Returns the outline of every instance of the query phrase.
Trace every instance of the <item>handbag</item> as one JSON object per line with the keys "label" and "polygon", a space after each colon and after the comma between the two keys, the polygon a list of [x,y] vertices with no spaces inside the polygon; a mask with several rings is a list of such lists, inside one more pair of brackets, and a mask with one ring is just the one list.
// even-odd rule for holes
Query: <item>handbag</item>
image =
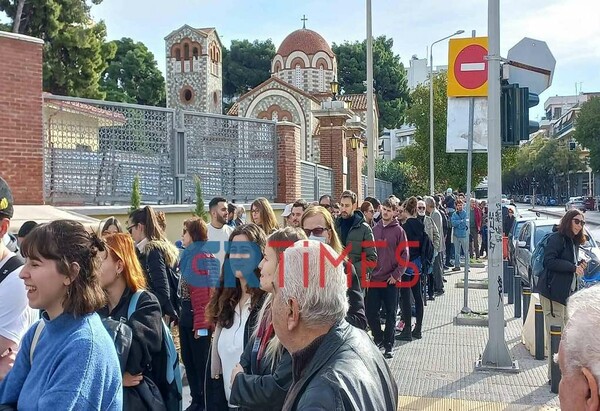
{"label": "handbag", "polygon": [[122,375],[125,371],[125,368],[129,354],[133,338],[132,331],[125,318],[121,318],[120,320],[115,320],[110,317],[107,317],[102,320],[104,326],[113,340],[119,360]]}

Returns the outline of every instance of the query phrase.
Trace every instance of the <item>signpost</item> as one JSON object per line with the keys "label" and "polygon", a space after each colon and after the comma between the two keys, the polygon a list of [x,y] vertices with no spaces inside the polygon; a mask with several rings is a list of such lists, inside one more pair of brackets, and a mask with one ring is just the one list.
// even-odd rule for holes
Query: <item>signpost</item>
{"label": "signpost", "polygon": [[447,91],[448,97],[487,97],[487,81],[488,63],[486,57],[488,53],[487,37],[473,37],[467,38],[451,39],[449,43],[449,56],[448,87]]}
{"label": "signpost", "polygon": [[508,51],[507,59],[508,61],[508,82],[511,84],[518,84],[522,87],[528,87],[530,92],[538,95],[551,86],[556,61],[547,45],[544,41],[537,40],[525,37]]}

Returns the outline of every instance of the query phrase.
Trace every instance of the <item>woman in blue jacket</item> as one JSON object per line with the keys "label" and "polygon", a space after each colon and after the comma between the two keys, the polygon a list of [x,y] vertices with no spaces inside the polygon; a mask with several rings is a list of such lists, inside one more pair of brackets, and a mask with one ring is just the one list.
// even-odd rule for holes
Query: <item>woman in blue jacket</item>
{"label": "woman in blue jacket", "polygon": [[105,305],[105,295],[100,286],[98,252],[104,250],[104,244],[94,235],[90,235],[78,221],[59,220],[36,227],[24,240],[22,249],[27,261],[20,274],[28,290],[28,300],[31,307],[45,311],[43,318],[27,332],[23,340],[13,368],[0,384],[0,403],[24,410],[122,410],[122,379],[119,362],[113,342],[95,311]]}

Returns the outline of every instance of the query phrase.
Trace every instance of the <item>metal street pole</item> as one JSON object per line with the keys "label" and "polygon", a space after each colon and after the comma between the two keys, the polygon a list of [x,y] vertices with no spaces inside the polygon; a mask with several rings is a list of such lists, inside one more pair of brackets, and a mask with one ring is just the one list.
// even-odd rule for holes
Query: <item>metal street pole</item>
{"label": "metal street pole", "polygon": [[501,88],[500,79],[501,72],[500,39],[500,0],[488,0],[488,41],[489,45],[488,66],[488,187],[489,207],[488,211],[489,231],[488,284],[488,322],[489,338],[482,356],[476,365],[476,369],[518,372],[518,364],[512,361],[505,339],[504,329],[505,325],[503,297],[503,267],[502,242],[501,166],[500,105]]}
{"label": "metal street pole", "polygon": [[[469,221],[469,230],[471,225],[470,220],[471,209],[472,175],[472,164],[473,144],[474,122],[474,107],[475,101],[472,96],[469,100],[469,122],[468,141],[467,164],[467,202],[469,209],[468,219]],[[466,314],[471,313],[471,310],[468,306],[468,276],[470,263],[470,259],[465,256],[465,264],[463,285],[464,287],[464,304],[461,313]],[[472,37],[476,37],[476,31],[472,29]],[[476,236],[479,234],[477,233],[471,233],[471,235]]]}
{"label": "metal street pole", "polygon": [[[375,156],[378,151],[375,135],[374,125],[373,110],[374,104],[373,99],[374,95],[373,84],[373,49],[372,26],[371,0],[366,0],[367,36],[366,40],[367,50],[367,101],[366,126],[368,154],[367,161],[368,196],[376,197],[375,188]],[[357,172],[361,173],[361,169]]]}
{"label": "metal street pole", "polygon": [[433,55],[432,50],[434,45],[440,42],[450,38],[456,35],[464,33],[464,30],[459,30],[454,33],[436,41],[432,43],[429,49],[430,55],[429,85],[430,99],[430,108],[429,112],[430,116],[430,195],[435,195],[434,180],[434,132],[433,109],[434,104],[433,97]]}

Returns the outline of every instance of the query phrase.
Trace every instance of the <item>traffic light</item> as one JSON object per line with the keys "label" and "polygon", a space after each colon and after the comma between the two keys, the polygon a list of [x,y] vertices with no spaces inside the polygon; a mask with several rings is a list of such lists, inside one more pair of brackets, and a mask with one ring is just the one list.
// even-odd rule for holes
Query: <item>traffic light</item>
{"label": "traffic light", "polygon": [[501,133],[503,145],[519,145],[520,140],[528,140],[530,134],[539,130],[539,122],[529,120],[529,109],[539,104],[539,96],[529,92],[528,87],[521,87],[517,84],[509,84],[505,82],[502,86],[501,101]]}

